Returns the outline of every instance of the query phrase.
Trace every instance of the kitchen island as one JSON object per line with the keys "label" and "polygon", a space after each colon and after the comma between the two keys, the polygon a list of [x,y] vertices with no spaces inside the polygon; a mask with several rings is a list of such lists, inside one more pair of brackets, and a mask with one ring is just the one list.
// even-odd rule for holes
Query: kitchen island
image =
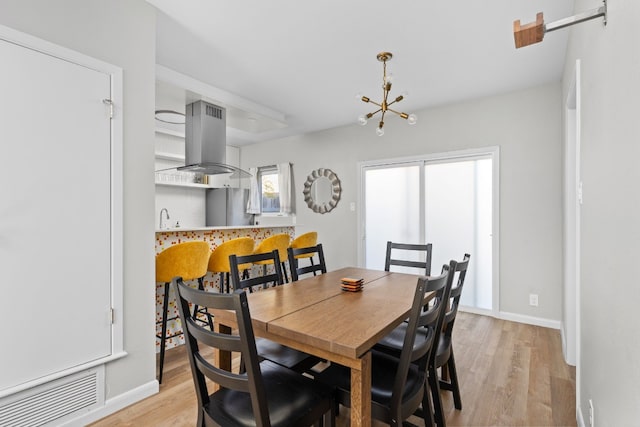
{"label": "kitchen island", "polygon": [[[295,226],[275,226],[247,225],[245,226],[192,227],[161,229],[156,230],[155,243],[156,254],[175,244],[187,241],[200,240],[207,242],[212,250],[225,241],[241,237],[251,237],[257,244],[266,238],[274,235],[284,233],[288,234],[293,238],[295,234]],[[164,296],[164,285],[156,282],[156,319],[157,335],[160,335],[160,322],[162,318],[162,304]],[[220,292],[219,275],[207,274],[204,279],[205,289],[212,292]],[[167,326],[167,335],[170,336],[181,331],[180,321],[170,320]],[[183,334],[167,339],[166,349],[184,344]],[[171,292],[169,296],[169,318],[177,316],[177,307],[175,297]],[[156,339],[156,352],[160,351],[160,341]]]}

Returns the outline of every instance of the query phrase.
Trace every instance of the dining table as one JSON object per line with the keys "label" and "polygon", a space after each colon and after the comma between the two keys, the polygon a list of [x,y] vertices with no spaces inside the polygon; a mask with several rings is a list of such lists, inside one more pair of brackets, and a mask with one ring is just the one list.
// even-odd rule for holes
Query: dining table
{"label": "dining table", "polygon": [[[250,293],[248,297],[249,310],[255,335],[319,357],[332,363],[337,363],[350,368],[351,373],[350,418],[352,427],[371,426],[371,347],[407,318],[412,304],[418,277],[411,274],[391,272],[355,267],[346,267],[316,276],[312,276],[290,283]],[[237,325],[235,316],[231,311],[213,310],[216,332],[229,333]],[[222,369],[231,370],[231,355],[225,352],[215,351],[215,363]],[[356,292],[344,291],[341,286],[342,278],[362,280],[361,290]],[[434,296],[430,291],[425,297],[426,301]]]}

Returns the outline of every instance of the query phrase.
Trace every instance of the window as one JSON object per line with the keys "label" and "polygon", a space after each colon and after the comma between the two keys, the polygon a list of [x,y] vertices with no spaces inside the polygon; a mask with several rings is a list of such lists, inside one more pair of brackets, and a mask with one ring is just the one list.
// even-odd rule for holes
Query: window
{"label": "window", "polygon": [[262,213],[280,213],[280,194],[278,174],[278,170],[274,167],[272,168],[260,168],[260,178],[259,176],[261,203],[261,209]]}

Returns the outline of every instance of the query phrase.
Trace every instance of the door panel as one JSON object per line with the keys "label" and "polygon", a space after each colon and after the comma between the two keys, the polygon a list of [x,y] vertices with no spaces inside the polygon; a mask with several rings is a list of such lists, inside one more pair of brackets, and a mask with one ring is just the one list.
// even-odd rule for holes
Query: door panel
{"label": "door panel", "polygon": [[470,253],[472,257],[466,277],[464,291],[461,298],[461,305],[490,310],[492,308],[491,243],[492,202],[491,179],[491,159],[428,164],[425,169],[425,192],[426,232],[427,240],[433,244],[433,257],[432,274],[439,272],[443,264],[448,264],[451,259],[462,260],[464,253]]}
{"label": "door panel", "polygon": [[[365,213],[366,217],[365,228],[365,260],[367,268],[384,269],[387,241],[393,241],[409,243],[421,243],[420,200],[420,167],[416,165],[403,166],[365,170]],[[403,271],[400,267],[393,271]]]}
{"label": "door panel", "polygon": [[0,168],[0,255],[3,267],[3,296],[0,300],[0,312],[4,321],[3,340],[13,350],[0,352],[0,391],[111,354],[111,323],[108,315],[111,304],[111,149],[110,120],[103,100],[111,97],[111,83],[109,75],[30,49],[0,40],[0,87],[1,149],[3,153]]}

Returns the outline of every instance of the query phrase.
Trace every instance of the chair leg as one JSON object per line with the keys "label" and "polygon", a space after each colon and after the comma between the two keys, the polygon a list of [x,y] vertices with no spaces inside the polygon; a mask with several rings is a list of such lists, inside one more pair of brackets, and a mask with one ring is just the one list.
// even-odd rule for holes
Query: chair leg
{"label": "chair leg", "polygon": [[[207,322],[209,326],[211,331],[213,331],[214,330],[212,318],[211,314],[207,311],[204,312],[204,313],[207,319]],[[200,321],[197,317],[198,314],[200,309],[198,305],[194,305],[194,309],[192,318],[195,320]],[[203,291],[205,290],[203,282],[203,278],[199,278],[198,281],[198,289]]]}
{"label": "chair leg", "polygon": [[422,416],[426,427],[434,427],[435,425],[434,421],[430,387],[427,381],[425,381],[424,388],[424,392],[422,404]]}
{"label": "chair leg", "polygon": [[321,421],[321,425],[331,427],[336,427],[336,413],[338,410],[338,404],[337,402],[332,405],[331,406],[331,410],[323,415]]}
{"label": "chair leg", "polygon": [[435,421],[439,427],[446,427],[446,421],[444,415],[440,393],[439,381],[436,367],[430,366],[428,374],[429,385],[431,390],[432,400],[434,409],[435,417]]}
{"label": "chair leg", "polygon": [[454,405],[457,410],[462,410],[461,398],[455,363],[454,355],[453,353],[453,349],[451,349],[450,357],[447,363],[454,400]]}
{"label": "chair leg", "polygon": [[[308,258],[310,259],[311,266],[312,266],[316,265],[314,263],[313,257]],[[314,277],[315,275],[316,277],[316,273],[317,273],[315,269],[313,272]]]}
{"label": "chair leg", "polygon": [[205,427],[204,414],[204,410],[203,408],[199,408],[198,414],[198,418],[196,426],[199,427]]}
{"label": "chair leg", "polygon": [[159,365],[159,375],[158,380],[160,384],[162,383],[163,373],[163,369],[165,350],[167,323],[168,300],[169,298],[169,285],[168,281],[165,285],[163,303],[162,331],[161,332],[160,356]]}

